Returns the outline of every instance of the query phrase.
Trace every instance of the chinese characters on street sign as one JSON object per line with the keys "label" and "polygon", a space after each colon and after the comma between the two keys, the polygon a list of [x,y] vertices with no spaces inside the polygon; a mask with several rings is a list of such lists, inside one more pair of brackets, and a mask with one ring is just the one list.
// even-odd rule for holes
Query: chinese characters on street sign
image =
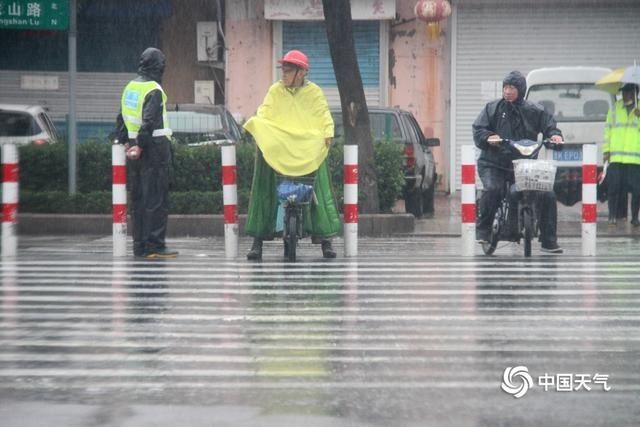
{"label": "chinese characters on street sign", "polygon": [[69,4],[68,0],[0,0],[0,29],[22,29],[45,30],[65,30],[68,28]]}

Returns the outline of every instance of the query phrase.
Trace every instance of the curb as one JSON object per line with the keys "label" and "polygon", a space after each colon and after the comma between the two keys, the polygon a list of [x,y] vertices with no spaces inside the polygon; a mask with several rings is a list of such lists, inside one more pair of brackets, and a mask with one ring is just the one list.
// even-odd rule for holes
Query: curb
{"label": "curb", "polygon": [[[105,214],[40,214],[20,213],[18,217],[18,234],[27,235],[69,235],[86,234],[111,236],[113,232],[112,216]],[[169,215],[167,237],[201,237],[224,236],[224,215]],[[359,214],[358,235],[365,237],[378,237],[413,233],[415,229],[415,220],[412,214]],[[246,215],[239,215],[239,234],[244,236],[244,226],[246,219]],[[128,223],[129,235],[132,229],[130,217]]]}

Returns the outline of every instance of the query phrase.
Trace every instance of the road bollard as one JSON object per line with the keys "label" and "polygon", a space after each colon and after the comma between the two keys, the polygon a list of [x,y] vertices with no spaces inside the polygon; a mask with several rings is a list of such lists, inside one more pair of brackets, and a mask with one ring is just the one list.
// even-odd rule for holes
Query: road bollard
{"label": "road bollard", "polygon": [[224,145],[222,148],[222,174],[223,192],[224,214],[225,255],[227,259],[237,258],[239,252],[238,243],[239,229],[238,225],[237,202],[236,165],[236,149],[235,145]]}
{"label": "road bollard", "polygon": [[582,189],[582,256],[596,256],[597,215],[597,147],[593,144],[583,144]]}
{"label": "road bollard", "polygon": [[1,251],[2,257],[13,257],[17,255],[17,220],[19,196],[19,170],[18,153],[16,145],[12,144],[6,144],[2,146],[2,173],[3,177],[2,190],[3,215],[2,224],[2,236],[1,240],[2,246]]}
{"label": "road bollard", "polygon": [[112,147],[112,215],[113,257],[122,257],[126,256],[127,234],[127,198],[126,185],[127,179],[125,146],[121,144],[114,144]]}
{"label": "road bollard", "polygon": [[475,147],[471,145],[465,145],[461,147],[461,176],[462,180],[461,191],[461,254],[464,256],[473,256],[475,253],[475,234],[476,212],[476,175],[475,152]]}
{"label": "road bollard", "polygon": [[344,165],[343,169],[344,193],[344,205],[343,209],[344,223],[344,250],[345,257],[355,257],[358,253],[358,145],[344,145]]}

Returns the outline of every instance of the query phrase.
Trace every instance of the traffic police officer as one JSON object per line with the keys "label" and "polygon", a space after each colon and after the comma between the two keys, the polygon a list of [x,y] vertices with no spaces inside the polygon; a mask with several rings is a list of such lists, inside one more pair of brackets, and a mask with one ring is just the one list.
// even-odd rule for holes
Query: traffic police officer
{"label": "traffic police officer", "polygon": [[117,120],[117,135],[120,142],[125,141],[129,163],[129,176],[132,204],[131,209],[133,226],[134,256],[149,258],[171,258],[176,256],[178,252],[167,249],[165,239],[168,217],[169,165],[171,159],[170,137],[172,133],[168,125],[166,110],[167,97],[160,84],[165,67],[165,55],[157,48],[147,48],[141,55],[138,67],[138,77],[130,82],[124,89],[121,100],[121,110]]}

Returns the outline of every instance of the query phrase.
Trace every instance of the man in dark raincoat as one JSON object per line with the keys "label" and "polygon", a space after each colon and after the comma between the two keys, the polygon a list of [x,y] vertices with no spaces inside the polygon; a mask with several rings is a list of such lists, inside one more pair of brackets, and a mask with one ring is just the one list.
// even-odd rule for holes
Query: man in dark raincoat
{"label": "man in dark raincoat", "polygon": [[[503,98],[487,103],[472,125],[473,131],[474,143],[482,151],[478,160],[478,173],[484,188],[479,204],[479,213],[476,224],[476,237],[479,242],[488,241],[495,213],[500,202],[505,181],[513,176],[512,158],[507,151],[500,146],[499,139],[523,140],[522,139],[536,140],[539,134],[555,143],[563,143],[562,133],[557,127],[554,118],[540,106],[524,99],[526,88],[526,79],[519,71],[513,71],[503,79]],[[545,192],[539,196],[538,201],[540,209],[541,251],[560,254],[563,250],[558,246],[556,233],[557,223],[557,210],[555,194],[551,192]],[[515,221],[513,217],[510,222],[513,227]]]}
{"label": "man in dark raincoat", "polygon": [[131,211],[133,226],[133,252],[135,257],[158,258],[171,258],[176,256],[178,252],[167,249],[165,242],[168,214],[169,168],[171,158],[170,137],[172,133],[168,125],[166,110],[167,97],[160,85],[165,66],[165,55],[157,48],[147,48],[141,55],[138,67],[138,77],[130,82],[124,89],[121,102],[121,110],[116,123],[118,141],[126,145],[131,195]]}

